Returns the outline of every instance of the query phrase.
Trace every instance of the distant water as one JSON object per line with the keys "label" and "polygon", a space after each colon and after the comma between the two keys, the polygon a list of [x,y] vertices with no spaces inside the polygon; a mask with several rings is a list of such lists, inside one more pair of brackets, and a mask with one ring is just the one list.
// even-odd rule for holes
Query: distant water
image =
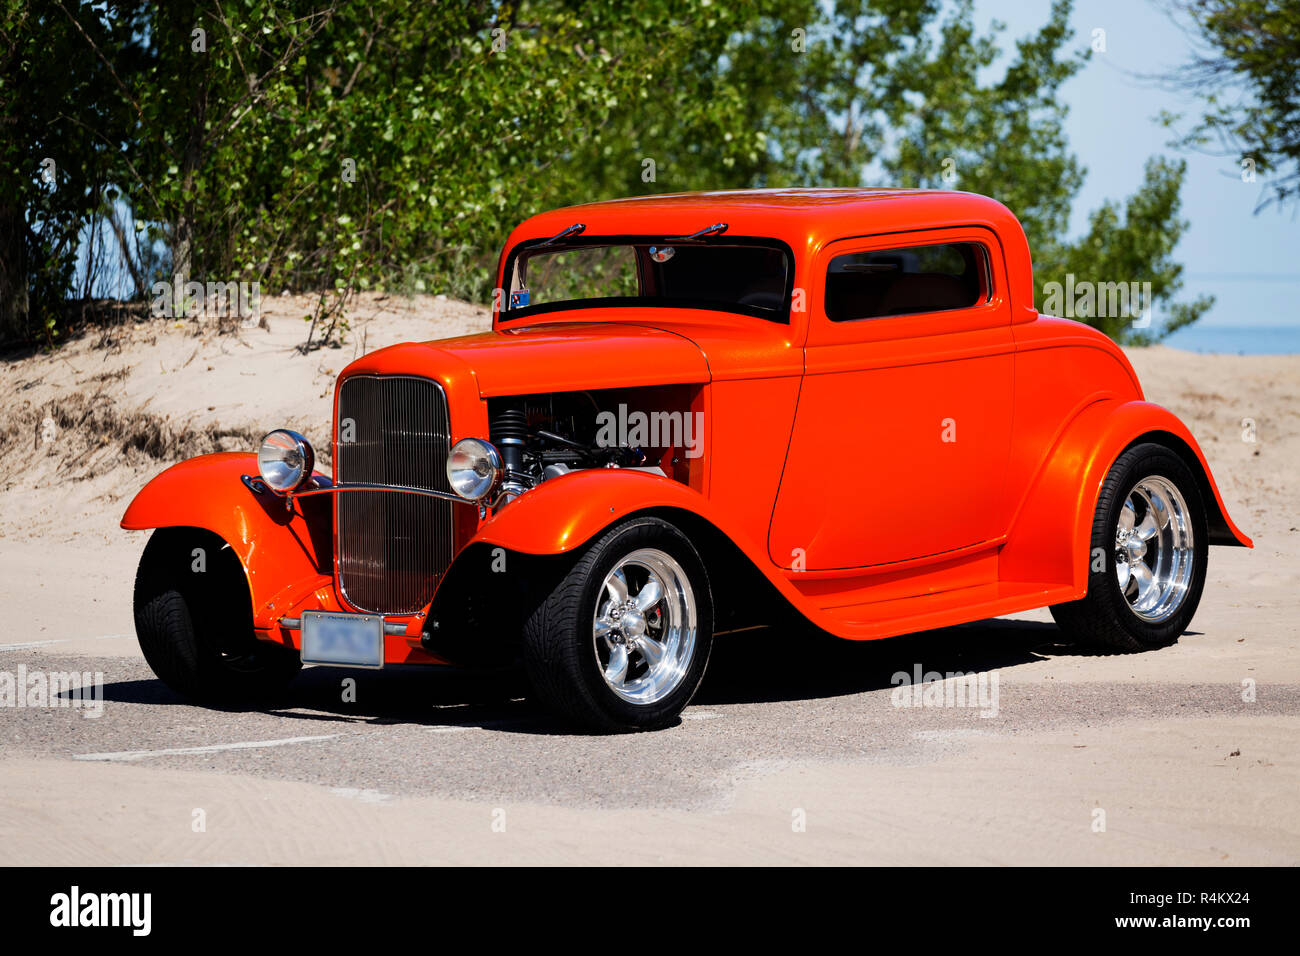
{"label": "distant water", "polygon": [[1205,353],[1219,353],[1252,355],[1300,353],[1300,326],[1240,326],[1206,325],[1194,323],[1163,340],[1161,344],[1184,350]]}

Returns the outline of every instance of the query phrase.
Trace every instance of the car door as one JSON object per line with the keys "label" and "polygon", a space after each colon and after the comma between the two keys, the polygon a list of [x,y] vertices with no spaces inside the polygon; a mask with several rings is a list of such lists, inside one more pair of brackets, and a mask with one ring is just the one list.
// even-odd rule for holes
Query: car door
{"label": "car door", "polygon": [[812,274],[821,285],[809,291],[810,321],[803,379],[789,449],[769,533],[769,554],[779,566],[813,571],[867,567],[940,555],[997,539],[1005,530],[1004,474],[1009,450],[1014,364],[1005,263],[995,235],[985,228],[967,227],[846,239],[830,243],[819,252]]}

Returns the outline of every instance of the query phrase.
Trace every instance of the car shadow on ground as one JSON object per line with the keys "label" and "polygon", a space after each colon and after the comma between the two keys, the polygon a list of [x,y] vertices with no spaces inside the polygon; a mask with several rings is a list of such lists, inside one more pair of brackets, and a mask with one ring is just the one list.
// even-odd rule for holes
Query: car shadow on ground
{"label": "car shadow on ground", "polygon": [[[805,629],[773,626],[718,635],[708,672],[692,706],[826,699],[896,687],[898,673],[978,673],[1065,656],[1091,656],[1107,652],[1070,643],[1053,623],[997,619],[870,642],[846,641]],[[397,665],[380,671],[311,667],[303,671],[274,706],[210,708],[227,713],[259,713],[306,723],[472,727],[527,734],[564,735],[584,732],[551,716],[527,700],[528,686],[521,669],[486,671]],[[187,703],[156,679],[119,681],[104,686],[105,701],[174,706]]]}
{"label": "car shadow on ground", "polygon": [[1106,652],[1071,643],[1054,623],[997,619],[871,641],[849,641],[818,633],[798,633],[799,643],[796,648],[789,632],[773,626],[718,636],[707,676],[693,703],[700,704],[753,703],[825,698],[862,693],[896,686],[903,681],[894,677],[902,672],[910,683],[915,673],[965,674],[984,672],[1065,656],[1090,656]]}
{"label": "car shadow on ground", "polygon": [[527,682],[521,670],[479,671],[459,668],[397,665],[375,670],[323,667],[305,667],[283,693],[270,702],[226,705],[194,704],[155,678],[111,682],[104,685],[104,701],[159,706],[194,706],[224,714],[262,714],[324,724],[410,724],[484,727],[527,720],[540,721],[542,716],[526,702]]}

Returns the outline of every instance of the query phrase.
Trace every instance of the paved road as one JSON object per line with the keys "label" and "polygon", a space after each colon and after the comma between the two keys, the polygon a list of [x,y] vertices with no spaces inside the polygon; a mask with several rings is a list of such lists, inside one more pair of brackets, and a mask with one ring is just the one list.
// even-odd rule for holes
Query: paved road
{"label": "paved road", "polygon": [[[1063,666],[1086,677],[1115,673],[1116,658],[1065,645],[1054,625],[1032,621],[994,621],[863,645],[836,642],[793,654],[787,637],[768,629],[720,637],[705,685],[679,725],[660,733],[602,737],[577,734],[528,703],[520,676],[408,668],[378,672],[305,669],[281,706],[266,711],[219,711],[186,705],[155,679],[141,659],[49,653],[49,648],[0,649],[0,670],[103,671],[104,713],[94,720],[71,708],[6,708],[0,715],[0,736],[6,755],[213,772],[317,784],[365,793],[606,808],[725,809],[738,782],[796,762],[837,761],[898,766],[928,764],[966,749],[974,739],[1011,738],[1041,731],[1148,725],[1166,719],[1300,716],[1300,684],[1260,684],[1253,702],[1245,702],[1235,669],[1213,682],[1108,679],[1058,680]],[[981,716],[979,707],[899,708],[892,702],[892,674],[911,671],[919,660],[927,671],[996,673],[999,677],[997,715]],[[356,679],[356,703],[343,702],[344,677]],[[1153,655],[1142,655],[1133,668],[1151,670]]]}

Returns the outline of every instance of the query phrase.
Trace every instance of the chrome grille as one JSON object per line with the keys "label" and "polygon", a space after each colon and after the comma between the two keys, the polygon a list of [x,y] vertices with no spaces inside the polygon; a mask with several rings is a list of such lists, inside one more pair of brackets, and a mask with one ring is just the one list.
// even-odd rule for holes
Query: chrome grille
{"label": "chrome grille", "polygon": [[[359,491],[335,495],[339,584],[348,602],[359,609],[379,613],[412,613],[427,604],[453,556],[453,502],[416,494]],[[356,375],[347,379],[340,388],[335,450],[335,475],[337,482],[394,485],[450,492],[445,472],[450,430],[446,399],[442,388],[433,381],[416,377]]]}

